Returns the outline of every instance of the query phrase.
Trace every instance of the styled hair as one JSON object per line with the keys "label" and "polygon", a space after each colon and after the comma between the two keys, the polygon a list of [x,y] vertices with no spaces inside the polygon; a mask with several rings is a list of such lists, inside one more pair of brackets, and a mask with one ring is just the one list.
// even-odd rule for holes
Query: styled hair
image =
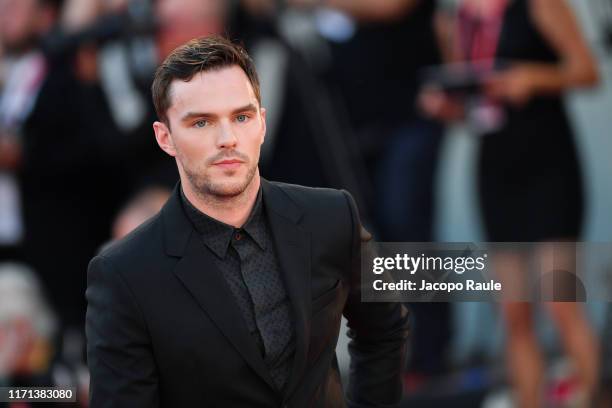
{"label": "styled hair", "polygon": [[171,104],[171,96],[170,92],[171,84],[174,80],[190,81],[196,74],[209,71],[214,71],[233,66],[238,66],[244,71],[252,86],[258,102],[261,103],[260,83],[253,60],[242,47],[221,36],[209,36],[192,40],[172,51],[156,71],[151,89],[153,101],[159,120],[169,125],[167,111]]}

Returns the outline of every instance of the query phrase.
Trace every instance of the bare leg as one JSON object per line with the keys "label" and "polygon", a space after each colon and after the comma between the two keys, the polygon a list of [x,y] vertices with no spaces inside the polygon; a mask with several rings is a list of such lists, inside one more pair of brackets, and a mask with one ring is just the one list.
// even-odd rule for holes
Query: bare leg
{"label": "bare leg", "polygon": [[531,304],[524,302],[512,302],[501,305],[507,329],[506,355],[510,378],[516,394],[517,407],[524,408],[541,408],[541,403],[543,376],[543,364],[541,355],[538,345],[533,323],[533,309]]}
{"label": "bare leg", "polygon": [[552,317],[559,331],[562,342],[567,354],[571,358],[582,389],[585,394],[584,408],[590,407],[590,400],[595,395],[597,386],[599,369],[599,343],[582,309],[581,304],[570,302],[548,302],[546,306]]}
{"label": "bare leg", "polygon": [[[524,408],[541,408],[543,377],[543,365],[541,353],[538,346],[533,320],[533,305],[527,302],[507,301],[500,304],[502,315],[507,332],[506,347],[506,358],[510,381],[514,389],[517,407]],[[528,256],[523,252],[497,252],[492,259],[495,272],[504,287],[507,294],[506,300],[525,299],[527,281],[525,277],[528,270]]]}
{"label": "bare leg", "polygon": [[[585,399],[582,406],[591,407],[591,400],[596,392],[599,370],[599,343],[597,337],[588,321],[581,304],[569,301],[561,302],[545,302],[546,308],[558,329],[562,343],[567,354],[571,359],[583,392]],[[538,250],[539,260],[543,272],[556,271],[566,271],[575,275],[577,271],[576,252],[576,246],[568,241],[558,243],[543,243]],[[575,293],[575,288],[570,280],[560,278],[561,284],[568,286],[563,291],[565,295]]]}

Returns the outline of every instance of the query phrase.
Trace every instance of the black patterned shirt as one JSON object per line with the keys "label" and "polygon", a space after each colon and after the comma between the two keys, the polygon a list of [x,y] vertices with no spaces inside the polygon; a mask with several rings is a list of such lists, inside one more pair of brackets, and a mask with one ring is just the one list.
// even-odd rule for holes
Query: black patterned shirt
{"label": "black patterned shirt", "polygon": [[188,200],[181,189],[182,202],[188,216],[201,236],[204,244],[213,254],[218,268],[224,276],[244,319],[253,340],[257,345],[275,383],[279,390],[283,389],[288,380],[295,352],[295,333],[291,311],[291,305],[284,286],[264,206],[261,187],[254,206],[248,219],[240,229],[212,218],[194,207]]}

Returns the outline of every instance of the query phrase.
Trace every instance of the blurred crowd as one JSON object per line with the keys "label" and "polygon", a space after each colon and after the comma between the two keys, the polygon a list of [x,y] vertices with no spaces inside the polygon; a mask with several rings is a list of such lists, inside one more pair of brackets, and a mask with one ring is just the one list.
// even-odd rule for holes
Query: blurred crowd
{"label": "blurred crowd", "polygon": [[[70,385],[78,387],[80,404],[86,407],[87,371],[83,353],[87,262],[107,243],[123,237],[161,209],[178,179],[175,163],[157,147],[151,127],[155,117],[149,90],[155,69],[171,50],[192,38],[220,33],[244,45],[255,60],[261,78],[263,102],[268,112],[268,133],[262,153],[261,173],[270,180],[348,189],[359,203],[363,220],[379,241],[435,241],[436,176],[447,128],[461,122],[480,138],[478,161],[478,200],[488,241],[580,241],[584,210],[583,176],[576,148],[576,136],[564,107],[562,96],[571,89],[598,86],[599,66],[566,1],[527,0],[0,0],[0,385]],[[585,407],[611,385],[604,372],[612,357],[576,303],[546,305],[575,368],[571,406]],[[410,304],[414,322],[405,382],[408,396],[452,369],[448,353],[452,337],[452,305],[446,303]],[[519,407],[538,407],[537,391],[544,387],[542,355],[535,342],[532,305],[512,304],[500,308],[507,332],[508,382],[515,387]],[[510,276],[530,261],[512,253],[495,260],[497,270]],[[612,7],[602,2],[600,16],[612,26]]]}

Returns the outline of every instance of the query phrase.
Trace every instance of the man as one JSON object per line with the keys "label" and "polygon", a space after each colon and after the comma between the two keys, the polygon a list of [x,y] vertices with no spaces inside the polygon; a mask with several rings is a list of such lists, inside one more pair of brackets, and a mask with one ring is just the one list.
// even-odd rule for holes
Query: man
{"label": "man", "polygon": [[[88,274],[86,330],[87,334],[92,407],[345,407],[384,407],[397,405],[401,396],[401,376],[407,331],[407,315],[402,305],[360,302],[359,248],[362,234],[356,207],[349,193],[268,182],[259,176],[258,160],[266,129],[266,111],[260,105],[259,81],[252,62],[244,50],[219,37],[193,40],[170,54],[156,73],[152,89],[159,121],[153,124],[158,146],[176,159],[181,181],[160,213],[91,261]],[[350,325],[352,365],[345,403],[335,353],[342,313]]]}

